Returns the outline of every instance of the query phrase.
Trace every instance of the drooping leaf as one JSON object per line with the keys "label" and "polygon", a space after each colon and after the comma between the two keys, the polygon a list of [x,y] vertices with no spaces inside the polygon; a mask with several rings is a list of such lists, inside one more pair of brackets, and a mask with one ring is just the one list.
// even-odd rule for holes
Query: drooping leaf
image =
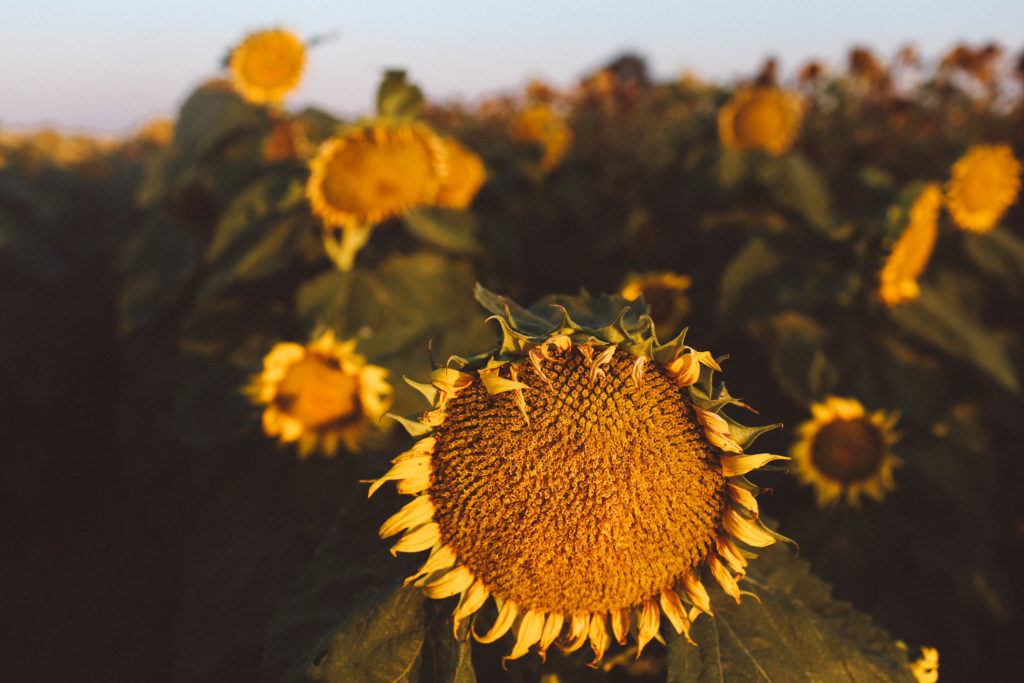
{"label": "drooping leaf", "polygon": [[689,645],[682,637],[673,635],[668,641],[667,680],[673,683],[688,683],[778,681],[915,681],[906,667],[906,656],[891,637],[868,617],[855,611],[851,605],[832,599],[830,587],[810,573],[807,563],[793,557],[786,549],[775,546],[751,562],[749,578],[740,586],[757,594],[760,600],[746,595],[739,606],[719,590],[712,591],[713,619],[703,614],[695,620],[691,633],[698,646]]}

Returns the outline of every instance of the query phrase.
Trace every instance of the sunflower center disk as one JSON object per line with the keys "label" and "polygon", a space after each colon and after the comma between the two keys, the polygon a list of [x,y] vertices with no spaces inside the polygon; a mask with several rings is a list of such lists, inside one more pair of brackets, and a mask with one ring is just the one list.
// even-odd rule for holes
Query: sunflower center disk
{"label": "sunflower center disk", "polygon": [[357,377],[344,373],[341,369],[318,357],[310,356],[292,366],[283,379],[275,399],[280,408],[309,428],[321,427],[345,420],[358,411]]}
{"label": "sunflower center disk", "polygon": [[844,483],[858,482],[869,478],[876,474],[885,456],[886,446],[880,430],[867,419],[858,418],[854,419],[834,421],[822,427],[815,437],[811,451],[813,461],[822,472],[831,477]]}
{"label": "sunflower center disk", "polygon": [[780,135],[783,129],[783,124],[780,113],[774,103],[758,99],[750,103],[739,111],[736,116],[735,125],[738,137],[750,144],[767,144]]}
{"label": "sunflower center disk", "polygon": [[712,447],[706,440],[685,392],[649,365],[638,388],[631,379],[634,357],[617,351],[602,378],[591,381],[590,368],[576,348],[541,363],[552,389],[525,361],[516,366],[528,406],[529,425],[516,406],[511,392],[489,395],[478,380],[449,401],[445,422],[437,429],[430,490],[443,542],[453,547],[460,561],[493,593],[527,608],[573,614],[633,606],[672,586],[707,556],[723,515],[725,482]]}

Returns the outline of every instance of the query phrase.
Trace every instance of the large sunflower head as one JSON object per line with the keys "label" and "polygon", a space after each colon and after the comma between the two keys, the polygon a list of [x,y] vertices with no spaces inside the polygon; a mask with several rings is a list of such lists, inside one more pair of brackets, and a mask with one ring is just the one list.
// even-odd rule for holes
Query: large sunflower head
{"label": "large sunflower head", "polygon": [[257,104],[278,103],[299,84],[306,61],[306,49],[304,43],[293,33],[278,28],[250,33],[232,52],[229,61],[232,83],[245,100]]}
{"label": "large sunflower head", "polygon": [[775,87],[767,86],[743,88],[737,91],[729,102],[722,106],[718,113],[718,128],[720,140],[724,147],[734,150],[761,149],[773,155],[780,155],[791,147],[799,131],[803,113],[803,102],[800,96]]}
{"label": "large sunflower head", "polygon": [[443,179],[437,199],[437,204],[446,208],[465,209],[470,205],[486,179],[486,170],[482,159],[454,138],[443,138],[443,142],[447,155],[447,173]]}
{"label": "large sunflower head", "polygon": [[634,623],[638,651],[658,635],[663,613],[677,632],[688,634],[691,620],[712,610],[704,581],[710,576],[738,601],[748,559],[742,548],[768,546],[780,538],[760,521],[756,496],[761,490],[743,475],[783,456],[744,453],[744,448],[769,427],[745,428],[721,411],[729,405],[744,406],[711,377],[720,366],[710,354],[684,345],[682,335],[668,343],[658,342],[649,317],[632,314],[623,298],[554,297],[529,310],[480,289],[477,298],[492,311],[501,331],[501,344],[494,352],[467,359],[455,358],[432,374],[429,384],[415,386],[429,399],[432,408],[407,424],[419,440],[370,486],[370,495],[389,480],[413,499],[381,526],[381,537],[400,536],[391,552],[431,552],[423,567],[407,580],[434,598],[460,597],[454,614],[455,634],[492,596],[498,608],[495,621],[472,631],[485,644],[513,631],[516,639],[508,659],[520,658],[535,645],[542,657],[553,642],[566,652],[579,649],[588,639],[598,662],[613,638],[624,644]]}
{"label": "large sunflower head", "polygon": [[810,407],[812,417],[798,428],[798,439],[791,450],[796,475],[803,484],[813,485],[819,506],[824,506],[845,499],[850,505],[859,505],[862,494],[880,501],[886,493],[894,489],[893,472],[899,461],[890,451],[890,446],[898,439],[894,428],[897,417],[881,410],[870,414],[860,402],[852,398],[828,396],[821,402],[812,403]]}
{"label": "large sunflower head", "polygon": [[692,282],[690,277],[669,271],[633,273],[627,276],[620,293],[625,300],[632,301],[642,297],[648,308],[651,317],[655,322],[657,332],[660,336],[667,337],[671,335],[689,311],[689,301],[684,293],[690,286]]}
{"label": "large sunflower head", "polygon": [[942,194],[938,183],[929,183],[922,188],[910,206],[903,231],[897,239],[880,272],[879,295],[885,305],[891,307],[917,298],[920,293],[918,279],[927,266],[938,235],[938,221],[942,203]]}
{"label": "large sunflower head", "polygon": [[573,139],[572,129],[562,116],[550,105],[541,103],[530,106],[523,110],[512,122],[511,131],[514,138],[520,141],[538,143],[543,149],[543,155],[540,164],[544,170],[549,171],[557,167],[566,153]]}
{"label": "large sunflower head", "polygon": [[946,193],[946,203],[951,216],[958,226],[968,231],[985,232],[994,228],[1007,209],[1016,201],[1020,188],[1021,163],[1016,159],[1009,145],[974,145],[953,166]]}
{"label": "large sunflower head", "polygon": [[311,171],[307,184],[307,196],[314,211],[328,227],[359,227],[373,224],[404,213],[414,207],[436,202],[443,178],[447,175],[447,156],[443,141],[427,127],[421,124],[404,124],[393,127],[379,126],[354,128],[325,141],[310,164]]}
{"label": "large sunflower head", "polygon": [[253,402],[265,406],[262,421],[265,433],[285,443],[297,442],[301,457],[307,457],[318,449],[326,456],[333,456],[341,443],[350,451],[359,451],[373,435],[381,429],[381,419],[390,407],[392,390],[384,368],[368,364],[362,356],[354,352],[355,341],[339,342],[332,331],[326,331],[306,346],[290,342],[277,343],[264,358],[262,372],[253,378],[246,390]]}

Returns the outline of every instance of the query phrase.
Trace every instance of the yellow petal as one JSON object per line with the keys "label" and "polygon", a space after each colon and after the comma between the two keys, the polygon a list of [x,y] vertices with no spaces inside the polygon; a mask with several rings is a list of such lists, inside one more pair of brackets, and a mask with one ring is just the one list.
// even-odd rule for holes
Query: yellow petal
{"label": "yellow petal", "polygon": [[730,569],[741,576],[745,574],[745,569],[747,565],[746,559],[742,554],[737,546],[727,536],[723,535],[716,538],[716,549],[718,553],[727,564]]}
{"label": "yellow petal", "polygon": [[432,455],[436,442],[436,437],[429,436],[419,440],[408,450],[399,455],[391,461],[394,465],[403,461],[425,455],[428,456]]}
{"label": "yellow petal", "polygon": [[532,646],[539,641],[542,635],[545,619],[543,612],[529,610],[522,618],[516,633],[516,640],[512,652],[502,660],[512,660],[517,659],[527,653]]}
{"label": "yellow petal", "polygon": [[657,604],[654,599],[647,599],[642,606],[638,623],[637,650],[637,658],[639,658],[645,646],[654,638],[658,635],[660,624],[660,619],[661,613]]}
{"label": "yellow petal", "polygon": [[429,472],[419,476],[406,478],[397,483],[396,489],[398,493],[405,495],[414,495],[419,494],[427,490],[430,484]]}
{"label": "yellow petal", "polygon": [[666,364],[665,368],[669,374],[675,381],[678,386],[685,387],[692,385],[698,381],[700,373],[700,365],[695,353],[682,353],[673,360]]}
{"label": "yellow petal", "polygon": [[490,395],[511,391],[529,389],[528,385],[511,379],[507,379],[500,376],[495,372],[490,372],[480,371],[479,374],[482,382],[485,388]]}
{"label": "yellow petal", "polygon": [[630,613],[628,608],[623,608],[619,609],[614,609],[610,611],[612,631],[617,642],[621,645],[625,643],[630,630]]}
{"label": "yellow petal", "polygon": [[368,497],[372,496],[386,481],[395,481],[410,478],[421,478],[425,475],[429,476],[431,464],[430,456],[423,455],[416,456],[401,460],[395,464],[384,475],[373,482],[368,492]]}
{"label": "yellow petal", "polygon": [[692,572],[684,575],[682,581],[684,589],[691,603],[701,611],[707,613],[711,614],[711,607],[709,594],[700,580]]}
{"label": "yellow petal", "polygon": [[679,596],[672,590],[660,592],[660,605],[676,632],[680,634],[686,632],[688,638],[689,624],[686,611],[680,600]]}
{"label": "yellow petal", "polygon": [[420,569],[404,581],[404,585],[408,585],[419,580],[422,577],[427,577],[435,572],[452,567],[455,564],[456,556],[453,550],[448,546],[441,546],[435,549]]}
{"label": "yellow petal", "polygon": [[486,601],[490,594],[481,581],[477,579],[462,596],[458,605],[453,614],[453,633],[456,639],[458,639],[460,626],[463,620],[478,611]]}
{"label": "yellow petal", "polygon": [[716,556],[712,554],[708,559],[709,566],[713,575],[726,593],[732,597],[738,604],[741,599],[740,590],[736,581],[727,568],[720,562]]}
{"label": "yellow petal", "polygon": [[727,489],[733,501],[748,510],[756,516],[760,513],[757,501],[753,494],[747,489],[731,483],[727,483]]}
{"label": "yellow petal", "polygon": [[423,589],[425,596],[436,599],[443,599],[464,591],[469,588],[474,581],[472,573],[465,566],[459,566],[449,571],[441,577],[425,585]]}
{"label": "yellow petal", "polygon": [[723,475],[727,477],[736,476],[741,476],[770,462],[778,460],[788,460],[789,458],[785,456],[764,453],[759,454],[736,456],[721,456],[720,461],[722,465]]}
{"label": "yellow petal", "polygon": [[589,638],[592,649],[595,655],[594,660],[587,665],[594,668],[603,657],[610,644],[610,640],[605,622],[605,617],[603,613],[596,613],[591,616],[589,631]]}
{"label": "yellow petal", "polygon": [[497,619],[488,632],[482,636],[480,636],[474,633],[474,637],[481,643],[492,643],[504,635],[511,627],[519,612],[518,608],[514,602],[510,601],[506,601],[501,607]]}
{"label": "yellow petal", "polygon": [[571,619],[568,637],[569,642],[560,649],[567,653],[572,652],[580,648],[586,641],[588,634],[590,615],[587,614],[583,615],[573,615]]}
{"label": "yellow petal", "polygon": [[723,526],[734,538],[752,547],[764,547],[775,543],[775,537],[767,531],[757,519],[749,520],[731,506],[727,506],[723,519]]}
{"label": "yellow petal", "polygon": [[437,523],[431,522],[413,530],[407,531],[391,549],[392,556],[400,552],[405,552],[407,553],[418,552],[429,549],[440,541],[439,528]]}
{"label": "yellow petal", "polygon": [[418,496],[404,506],[395,514],[390,517],[379,529],[379,537],[388,538],[406,529],[418,526],[431,520],[436,509],[428,496]]}
{"label": "yellow petal", "polygon": [[559,635],[564,624],[564,616],[560,613],[550,613],[545,622],[539,644],[539,654],[542,660],[546,660],[546,651]]}

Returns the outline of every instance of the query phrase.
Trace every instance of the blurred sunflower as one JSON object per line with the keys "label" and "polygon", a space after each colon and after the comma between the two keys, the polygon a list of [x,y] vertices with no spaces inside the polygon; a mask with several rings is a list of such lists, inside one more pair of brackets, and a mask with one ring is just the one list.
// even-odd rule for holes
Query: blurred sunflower
{"label": "blurred sunflower", "polygon": [[928,647],[921,647],[921,657],[907,666],[918,683],[936,683],[939,679],[939,653],[936,648]]}
{"label": "blurred sunflower", "polygon": [[1016,201],[1020,188],[1021,165],[1008,145],[974,145],[952,167],[951,177],[946,192],[946,205],[956,224],[967,231],[985,232],[993,229],[1007,209]]}
{"label": "blurred sunflower", "polygon": [[819,506],[831,504],[844,497],[850,505],[859,505],[861,494],[880,501],[886,493],[894,489],[893,469],[901,463],[889,450],[898,437],[894,429],[897,416],[880,411],[868,413],[860,402],[852,398],[829,396],[824,401],[812,403],[810,407],[812,418],[798,427],[799,440],[794,444],[791,453],[795,467],[795,474],[802,483],[813,486]]}
{"label": "blurred sunflower", "polygon": [[718,128],[720,140],[723,146],[731,150],[761,149],[773,155],[780,155],[791,147],[799,131],[803,113],[803,101],[799,96],[775,87],[749,87],[738,90],[729,102],[722,106],[718,114]]}
{"label": "blurred sunflower", "polygon": [[890,307],[918,298],[920,290],[917,280],[927,266],[938,235],[938,220],[942,202],[942,193],[938,184],[931,183],[924,186],[909,209],[906,226],[895,243],[881,270],[880,277],[879,295],[885,305]]}
{"label": "blurred sunflower", "polygon": [[426,126],[418,124],[390,127],[379,126],[355,128],[325,141],[310,164],[311,173],[307,183],[306,193],[313,210],[327,226],[356,227],[371,225],[404,213],[414,207],[435,202],[447,172],[445,143]]}
{"label": "blurred sunflower", "polygon": [[512,122],[511,133],[514,138],[521,141],[537,143],[543,148],[543,155],[539,165],[548,172],[558,166],[566,153],[573,139],[573,133],[568,123],[549,104],[535,104],[524,109]]}
{"label": "blurred sunflower", "polygon": [[632,301],[642,297],[656,325],[658,335],[663,338],[671,336],[688,312],[690,303],[684,292],[689,288],[692,282],[690,277],[668,271],[658,272],[636,273],[628,275],[619,294],[625,299]]}
{"label": "blurred sunflower", "polygon": [[[688,633],[693,618],[712,611],[703,576],[710,575],[738,602],[747,559],[741,547],[764,547],[781,538],[761,523],[755,496],[761,490],[742,475],[782,456],[742,454],[757,430],[741,427],[718,411],[734,401],[720,386],[712,391],[711,374],[719,366],[709,353],[683,346],[681,338],[659,346],[644,319],[630,324],[624,314],[608,326],[580,326],[571,317],[590,299],[558,297],[563,317],[545,332],[529,312],[530,332],[518,328],[511,313],[495,317],[504,333],[499,350],[433,372],[430,385],[415,385],[433,405],[409,429],[423,437],[369,488],[371,495],[387,481],[397,481],[398,492],[415,497],[379,529],[383,539],[403,533],[391,553],[431,551],[423,567],[407,580],[435,599],[460,596],[454,615],[454,633],[493,596],[498,609],[495,622],[477,639],[487,644],[514,630],[516,640],[507,660],[521,657],[536,645],[542,658],[560,635],[559,647],[569,653],[589,640],[597,664],[614,638],[624,644],[635,622],[638,653],[658,634],[663,612],[677,633]],[[602,300],[603,311],[626,307],[623,298]]]}
{"label": "blurred sunflower", "polygon": [[278,28],[249,34],[231,53],[229,64],[233,86],[247,101],[257,104],[281,102],[286,94],[297,86],[301,78],[306,59],[306,48],[302,41],[292,33]]}
{"label": "blurred sunflower", "polygon": [[367,363],[362,356],[354,352],[355,341],[338,342],[332,331],[326,331],[306,346],[289,342],[277,343],[264,358],[262,372],[254,377],[245,390],[255,404],[266,406],[261,419],[266,436],[278,437],[281,443],[297,442],[300,455],[306,458],[318,448],[326,456],[333,456],[341,442],[350,451],[358,451],[374,433],[381,429],[381,419],[391,405],[392,388],[386,379],[387,370]]}
{"label": "blurred sunflower", "polygon": [[437,199],[437,204],[444,207],[456,209],[465,209],[470,205],[486,179],[486,170],[480,157],[453,138],[443,138],[443,143],[447,153],[447,173],[443,179]]}

